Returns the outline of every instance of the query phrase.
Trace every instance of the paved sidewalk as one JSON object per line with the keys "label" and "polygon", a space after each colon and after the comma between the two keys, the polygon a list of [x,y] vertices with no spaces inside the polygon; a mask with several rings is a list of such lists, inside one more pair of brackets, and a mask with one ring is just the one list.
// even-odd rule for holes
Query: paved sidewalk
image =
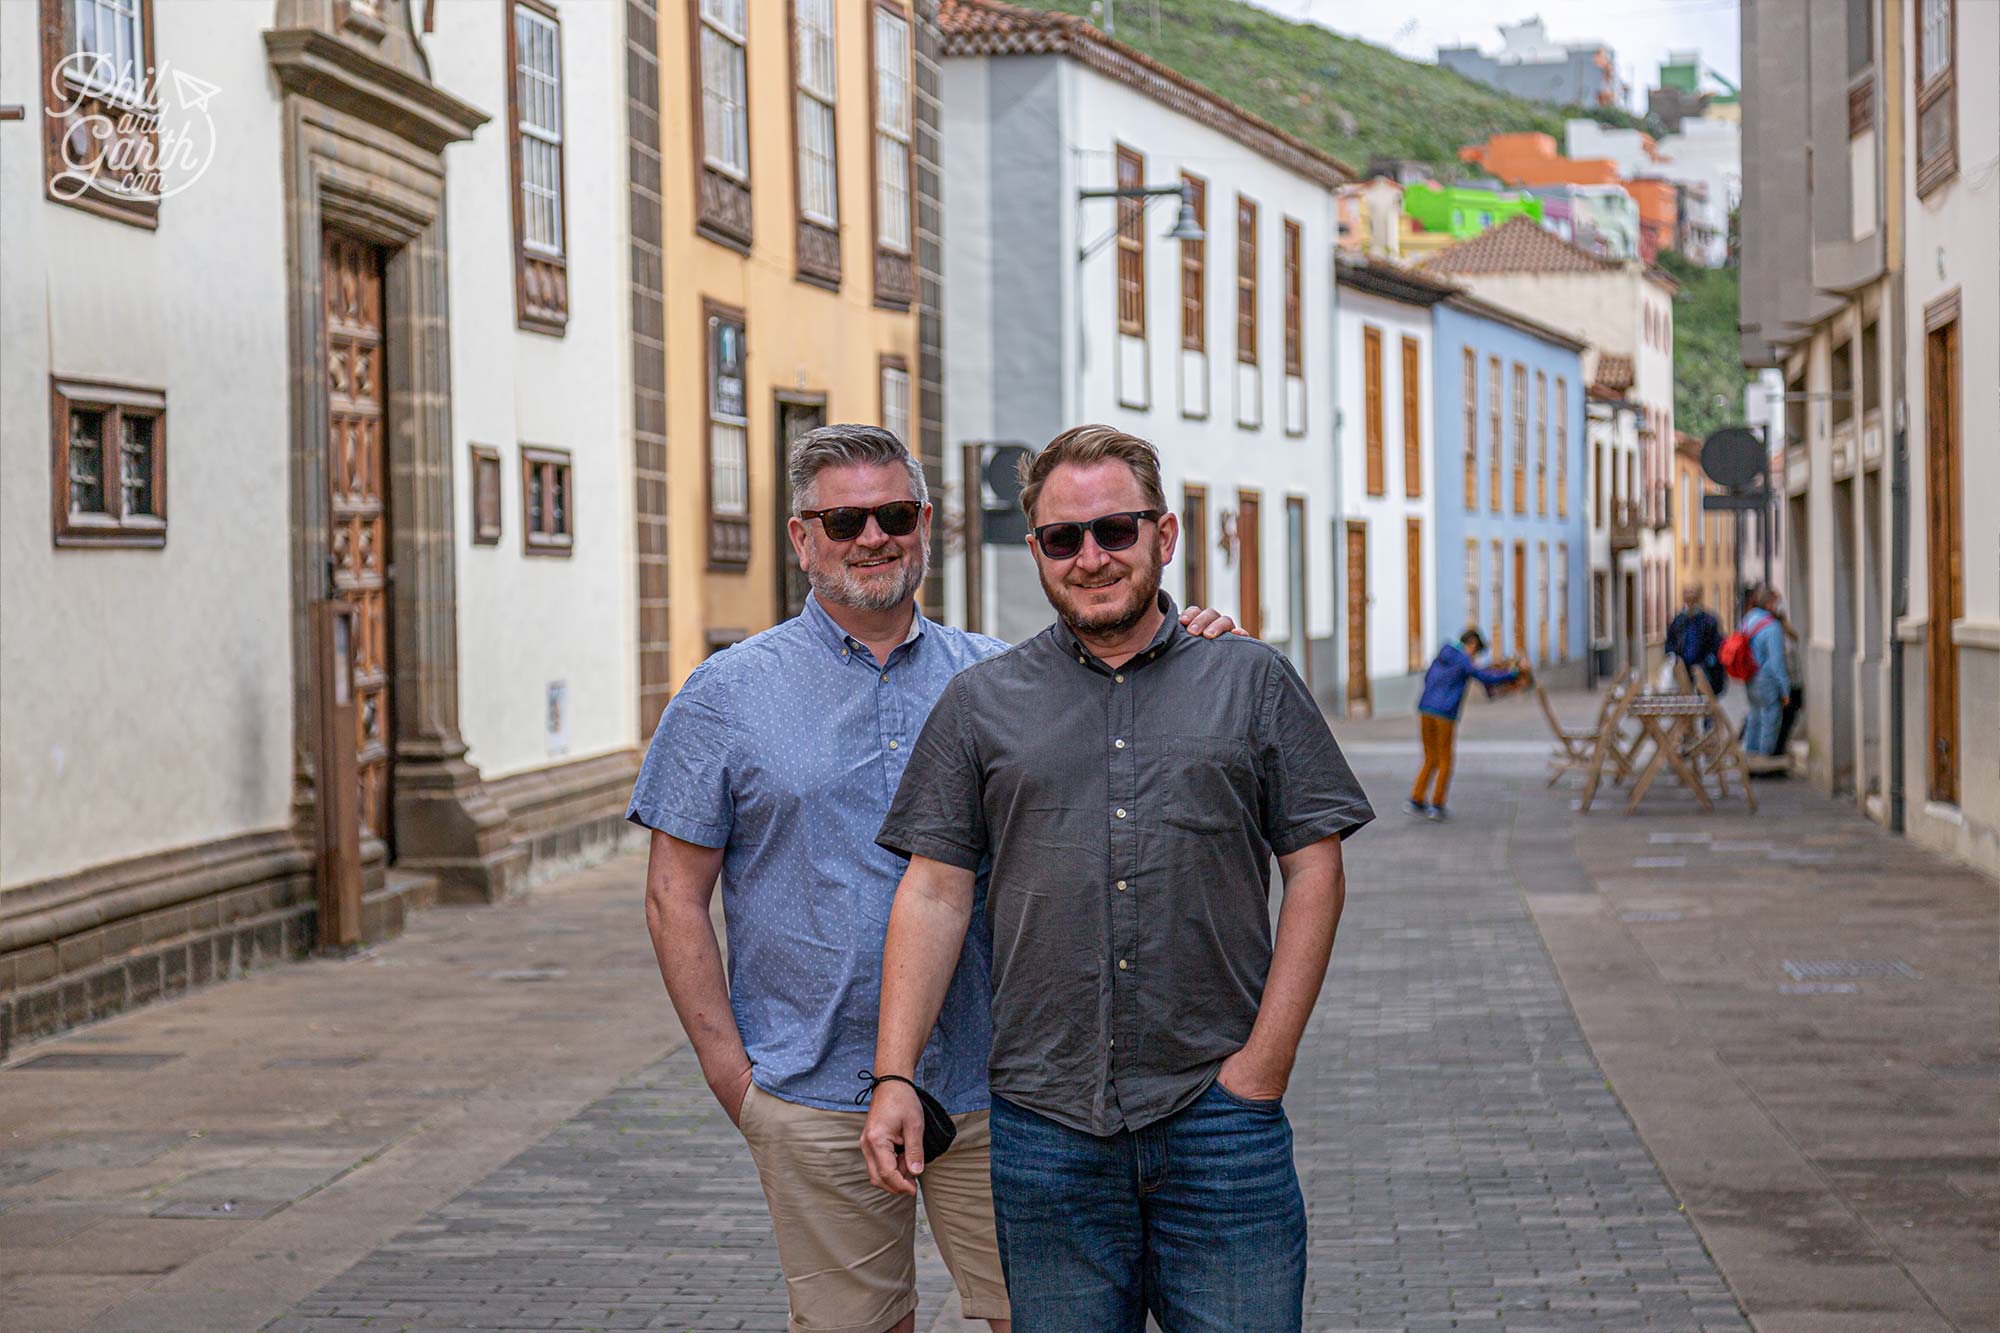
{"label": "paved sidewalk", "polygon": [[[1349,845],[1352,896],[1328,983],[1288,1098],[1313,1227],[1309,1329],[1742,1329],[1799,1330],[1986,1329],[2000,1323],[1994,1122],[2000,1090],[1995,886],[1928,856],[1798,786],[1763,785],[1767,816],[1699,816],[1669,788],[1636,820],[1606,810],[1581,819],[1540,783],[1541,720],[1518,700],[1468,710],[1451,824],[1421,824],[1396,810],[1418,755],[1408,718],[1336,724],[1382,816]],[[496,909],[432,911],[369,957],[278,969],[21,1051],[0,1073],[0,1316],[7,1331],[464,1328],[782,1328],[784,1294],[754,1173],[673,1028],[638,913],[641,860],[630,856]],[[920,1250],[921,1330],[961,1329],[942,1263]],[[1827,979],[1840,964],[1899,964],[1882,975]]]}

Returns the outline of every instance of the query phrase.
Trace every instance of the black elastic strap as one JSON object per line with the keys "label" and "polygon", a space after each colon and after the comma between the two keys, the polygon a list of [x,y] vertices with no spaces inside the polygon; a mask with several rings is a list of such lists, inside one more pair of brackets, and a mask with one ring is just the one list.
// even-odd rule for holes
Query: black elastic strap
{"label": "black elastic strap", "polygon": [[859,1105],[869,1100],[875,1087],[881,1083],[891,1081],[904,1083],[916,1091],[920,1091],[915,1083],[910,1078],[892,1074],[875,1076],[870,1070],[864,1069],[857,1072],[857,1078],[868,1082],[868,1087],[856,1094],[855,1103]]}

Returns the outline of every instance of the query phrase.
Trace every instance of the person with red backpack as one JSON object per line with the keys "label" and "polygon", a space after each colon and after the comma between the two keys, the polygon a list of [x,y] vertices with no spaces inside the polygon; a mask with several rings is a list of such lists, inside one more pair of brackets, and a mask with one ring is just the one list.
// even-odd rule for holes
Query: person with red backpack
{"label": "person with red backpack", "polygon": [[1782,626],[1771,608],[1777,594],[1770,588],[1760,588],[1738,630],[1725,641],[1719,655],[1726,671],[1739,679],[1746,679],[1749,713],[1741,744],[1746,752],[1763,755],[1775,754],[1783,710],[1792,688],[1786,666]]}

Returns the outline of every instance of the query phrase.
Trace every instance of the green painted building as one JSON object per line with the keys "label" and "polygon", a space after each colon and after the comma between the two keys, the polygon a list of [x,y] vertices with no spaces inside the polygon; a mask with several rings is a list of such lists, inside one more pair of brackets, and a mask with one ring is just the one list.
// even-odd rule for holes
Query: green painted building
{"label": "green painted building", "polygon": [[1542,201],[1527,192],[1425,182],[1409,183],[1403,194],[1403,211],[1423,232],[1448,236],[1454,241],[1472,238],[1517,216],[1527,216],[1539,224],[1543,217]]}

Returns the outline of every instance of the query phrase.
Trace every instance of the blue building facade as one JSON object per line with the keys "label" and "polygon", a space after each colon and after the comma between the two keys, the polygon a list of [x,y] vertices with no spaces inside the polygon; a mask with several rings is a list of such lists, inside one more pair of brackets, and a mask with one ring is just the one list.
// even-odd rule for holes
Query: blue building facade
{"label": "blue building facade", "polygon": [[1560,683],[1582,680],[1587,647],[1588,519],[1582,341],[1490,302],[1461,293],[1433,307],[1436,579],[1435,600],[1439,638],[1452,638],[1476,624],[1498,657],[1522,657],[1534,663],[1540,678]]}

